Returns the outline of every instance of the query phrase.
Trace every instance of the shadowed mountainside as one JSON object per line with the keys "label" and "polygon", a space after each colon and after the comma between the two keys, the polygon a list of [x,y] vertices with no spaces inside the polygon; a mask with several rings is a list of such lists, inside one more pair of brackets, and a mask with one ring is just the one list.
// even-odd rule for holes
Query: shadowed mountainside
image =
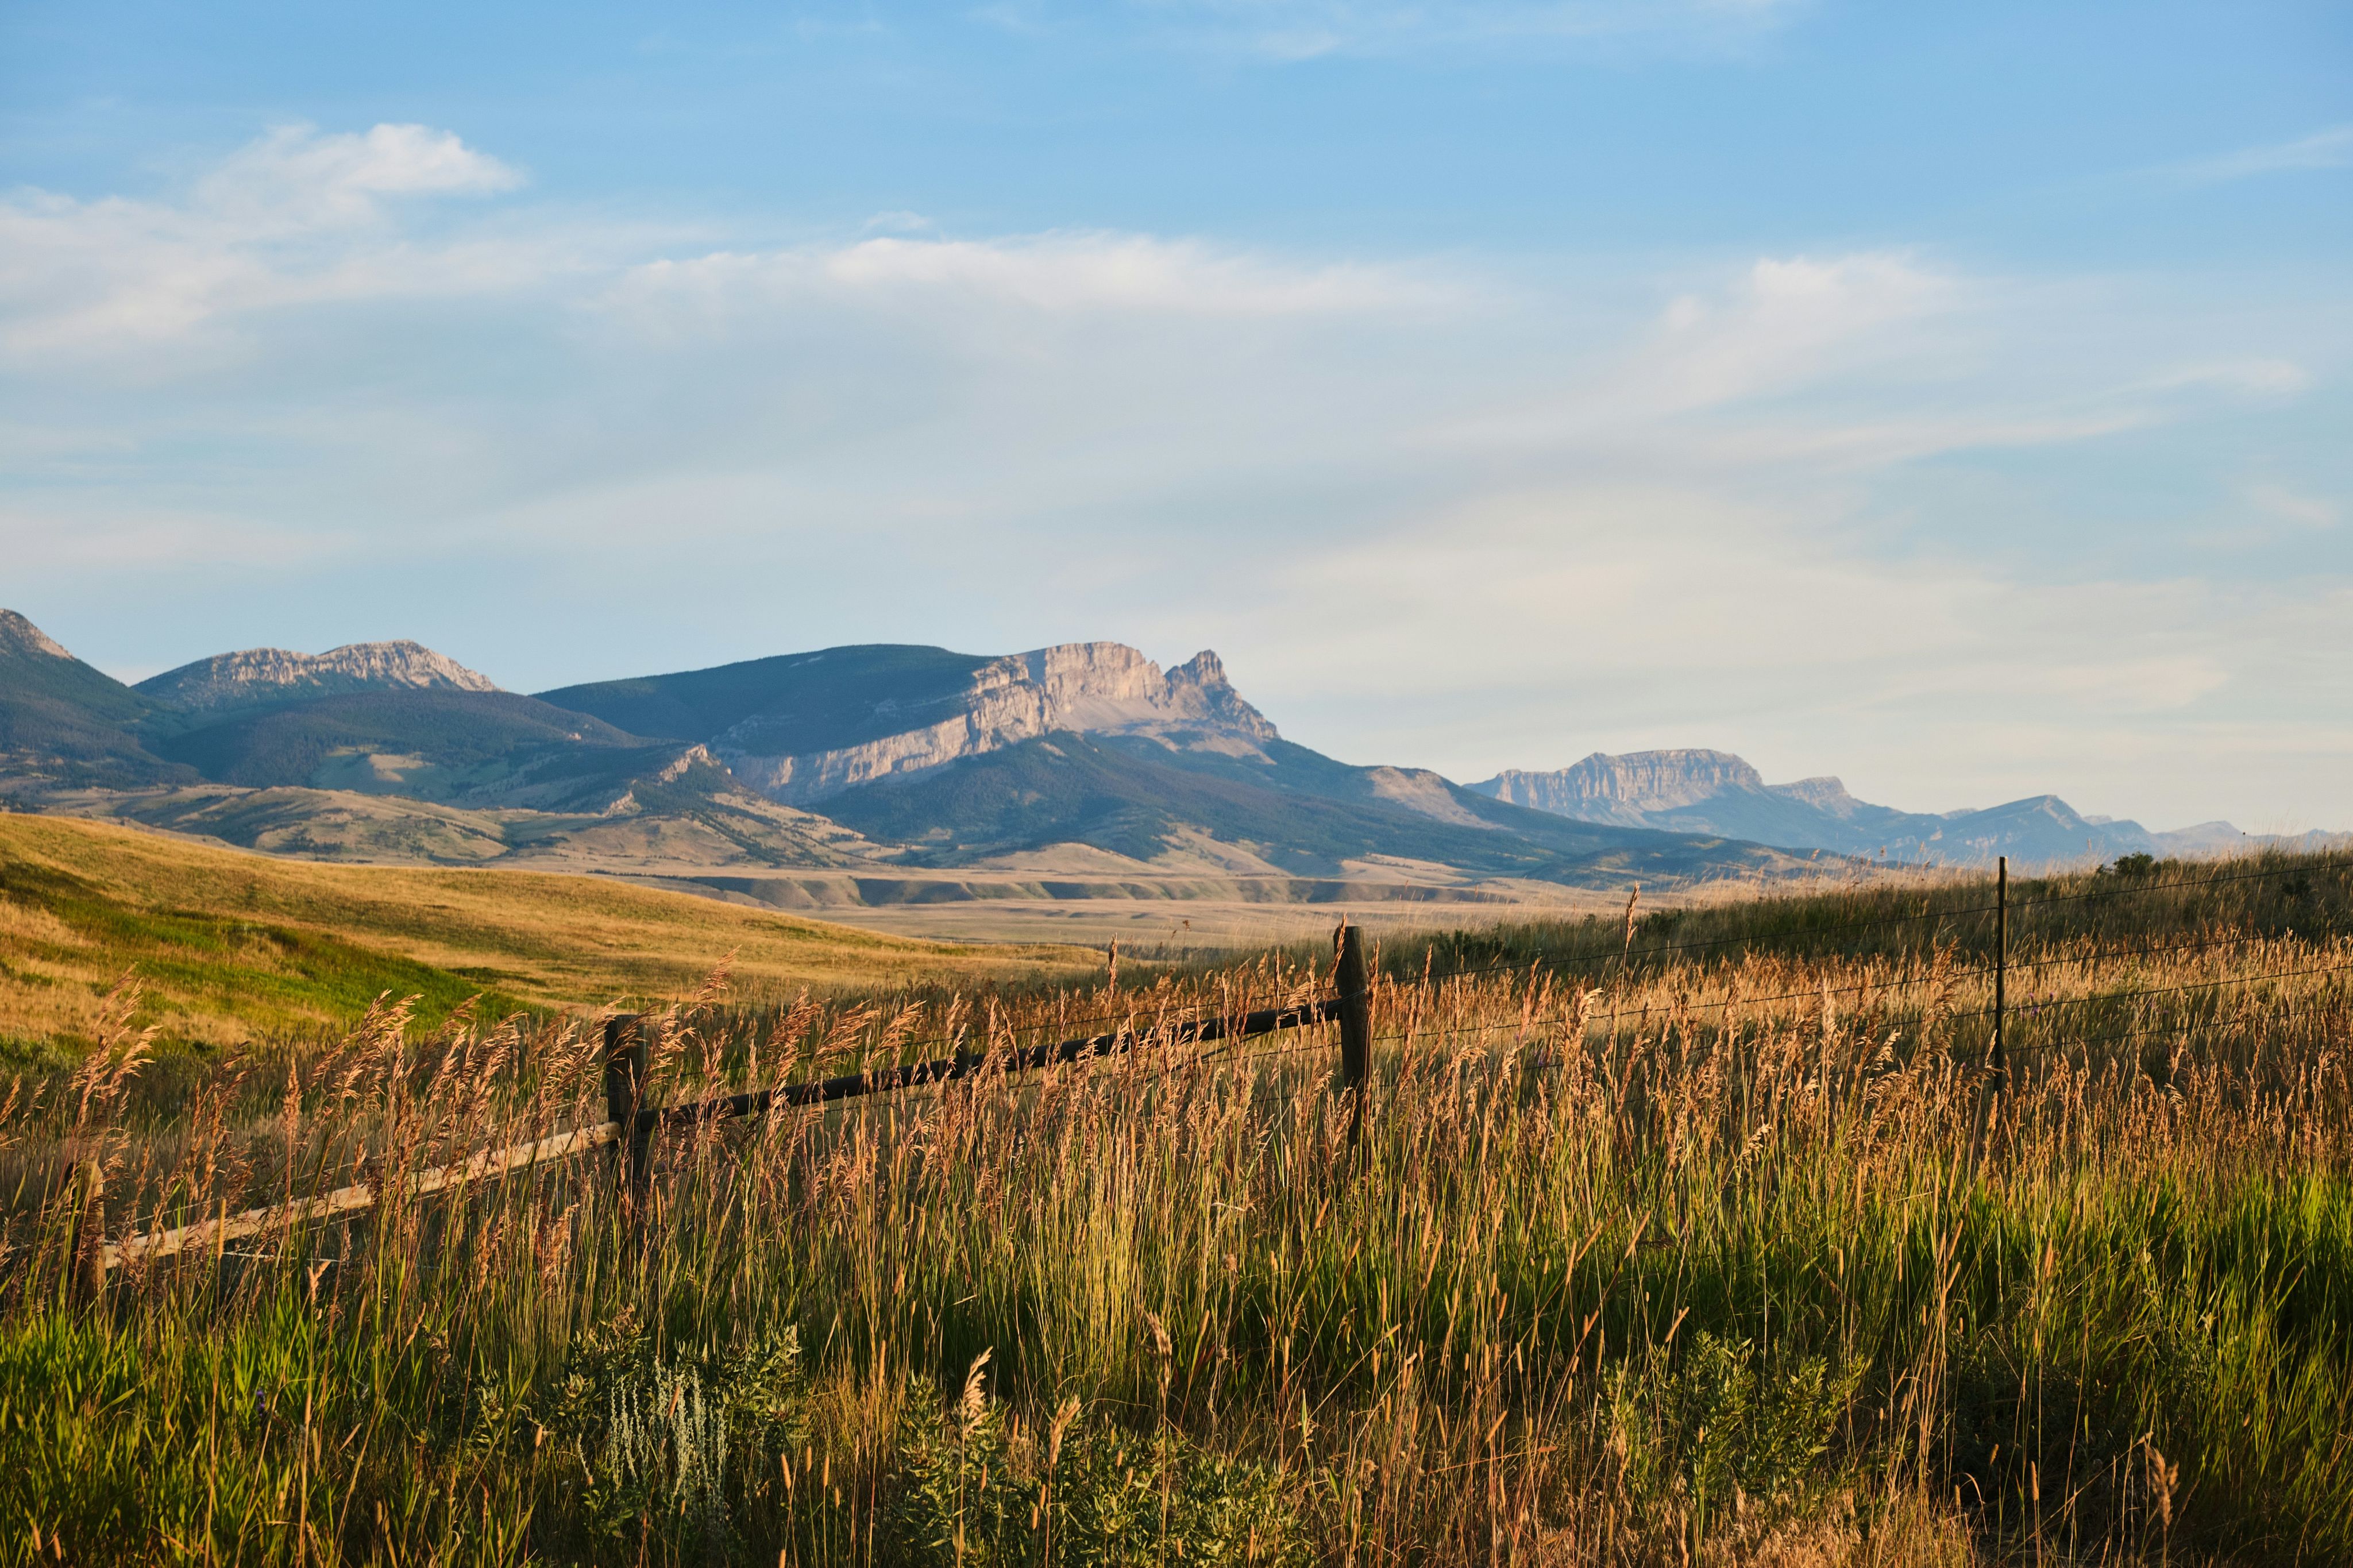
{"label": "shadowed mountainside", "polygon": [[1419,863],[1478,876],[1588,885],[1637,874],[1685,879],[1789,866],[1782,854],[1722,839],[1577,824],[1479,796],[1425,771],[1353,767],[1290,742],[1270,741],[1260,757],[1181,750],[1148,738],[1060,732],[1014,744],[909,783],[864,785],[826,802],[829,817],[872,838],[909,843],[923,864],[955,865],[1056,843],[1083,844],[1145,861],[1194,835],[1250,856],[1267,868],[1300,875],[1333,875],[1366,862]]}
{"label": "shadowed mountainside", "polygon": [[135,729],[154,712],[154,705],[138,692],[77,658],[19,614],[0,609],[0,774],[34,774],[74,785],[132,786],[193,781],[194,771],[162,760],[146,749]]}

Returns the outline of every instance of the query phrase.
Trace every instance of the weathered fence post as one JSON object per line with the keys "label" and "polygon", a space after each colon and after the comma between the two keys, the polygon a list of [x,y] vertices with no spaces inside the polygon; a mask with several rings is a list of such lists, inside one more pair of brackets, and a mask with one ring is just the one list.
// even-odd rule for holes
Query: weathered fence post
{"label": "weathered fence post", "polygon": [[2006,974],[2008,931],[2007,857],[1998,858],[1994,1022],[1989,1061],[1997,1097],[2007,1093],[2008,1079],[2004,1028],[2006,1018]]}
{"label": "weathered fence post", "polygon": [[1341,1040],[1343,1084],[1354,1092],[1349,1139],[1353,1145],[1360,1135],[1367,1086],[1370,1036],[1367,973],[1359,929],[1345,922],[1335,934],[1337,950],[1335,978]]}
{"label": "weathered fence post", "polygon": [[2006,977],[2008,931],[2007,856],[1998,858],[1995,947],[1993,1025],[1990,1043],[1985,1058],[1985,1076],[1978,1093],[1978,1112],[1970,1141],[1969,1163],[1973,1173],[1993,1136],[1997,1133],[2009,1083],[2004,1030],[2006,1020]]}
{"label": "weathered fence post", "polygon": [[75,1296],[93,1302],[102,1298],[106,1282],[103,1232],[102,1171],[99,1161],[94,1158],[76,1162],[78,1196],[70,1273]]}
{"label": "weathered fence post", "polygon": [[605,1020],[605,1084],[608,1121],[618,1124],[619,1134],[617,1147],[617,1178],[621,1191],[631,1198],[642,1190],[648,1176],[650,1130],[641,1124],[641,1095],[648,1070],[648,1048],[642,1015],[619,1015]]}

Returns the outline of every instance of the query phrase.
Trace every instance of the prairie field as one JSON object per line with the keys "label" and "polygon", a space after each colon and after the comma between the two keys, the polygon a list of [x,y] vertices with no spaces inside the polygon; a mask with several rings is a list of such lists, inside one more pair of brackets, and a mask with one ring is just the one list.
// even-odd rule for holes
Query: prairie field
{"label": "prairie field", "polygon": [[[1331,951],[1301,946],[1131,979],[743,1000],[706,985],[654,1017],[647,1099],[665,1106],[867,1067],[1111,1033],[1123,1052],[657,1132],[638,1186],[611,1148],[416,1195],[420,1172],[608,1119],[600,1030],[593,1017],[376,1006],[332,1048],[227,1050],[171,1073],[144,1071],[137,998],[116,994],[88,1023],[89,1054],[1,1088],[0,1562],[177,1563],[2331,1563],[2353,1560],[2353,891],[2342,860],[2279,858],[2136,866],[2010,886],[2001,1056],[1992,1046],[1993,887],[1971,879],[1387,940],[1374,953],[1370,1080],[1343,1086],[1332,1025],[1199,1045],[1169,1026],[1328,996]],[[99,1244],[357,1183],[375,1207],[91,1272]],[[101,1173],[94,1205],[77,1202],[70,1170]]]}

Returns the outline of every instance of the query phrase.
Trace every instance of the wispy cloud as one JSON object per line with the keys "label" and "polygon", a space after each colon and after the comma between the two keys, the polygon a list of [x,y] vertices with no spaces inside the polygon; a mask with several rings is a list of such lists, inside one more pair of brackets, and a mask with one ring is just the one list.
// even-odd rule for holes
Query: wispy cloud
{"label": "wispy cloud", "polygon": [[[1297,61],[1338,55],[1388,56],[1434,48],[1464,50],[1530,46],[1708,53],[1743,47],[1785,26],[1810,7],[1810,0],[1457,0],[1451,4],[1424,4],[1415,0],[1138,0],[1125,14],[1139,19],[1148,37],[1166,43],[1250,55],[1275,61]],[[1104,26],[1104,11],[1077,11],[1043,0],[1000,0],[974,13],[981,18],[1016,33],[1036,35],[1061,26]]]}
{"label": "wispy cloud", "polygon": [[2343,509],[2333,500],[2305,493],[2277,483],[2266,481],[2249,486],[2246,500],[2263,513],[2306,530],[2317,531],[2335,529],[2342,519]]}
{"label": "wispy cloud", "polygon": [[722,252],[694,258],[655,260],[629,269],[611,296],[617,303],[649,310],[685,300],[700,310],[776,310],[821,293],[937,299],[947,304],[983,302],[1045,314],[1140,313],[1153,315],[1269,318],[1441,308],[1467,295],[1461,284],[1397,268],[1350,263],[1296,265],[1268,256],[1193,241],[1121,233],[1077,232],[982,239],[877,237],[845,245],[752,254]]}
{"label": "wispy cloud", "polygon": [[2353,125],[2340,125],[2290,141],[2248,148],[2228,154],[2182,164],[2176,172],[2193,183],[2222,183],[2274,174],[2340,168],[2353,165]]}
{"label": "wispy cloud", "polygon": [[1867,252],[1828,258],[1760,258],[1725,296],[1683,295],[1671,304],[1645,359],[1669,401],[1685,406],[1712,405],[1769,392],[1785,392],[1858,366],[1859,362],[1905,351],[1898,331],[1957,308],[1968,293],[1961,280],[1901,252]]}

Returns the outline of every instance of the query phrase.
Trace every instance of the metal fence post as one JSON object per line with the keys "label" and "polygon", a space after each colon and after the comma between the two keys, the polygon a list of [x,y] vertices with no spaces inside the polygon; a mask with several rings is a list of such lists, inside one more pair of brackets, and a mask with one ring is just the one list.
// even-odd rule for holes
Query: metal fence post
{"label": "metal fence post", "polygon": [[647,1183],[649,1129],[643,1125],[640,1100],[648,1068],[648,1050],[642,1015],[622,1015],[607,1018],[604,1024],[605,1080],[608,1121],[618,1124],[617,1180],[624,1194],[634,1196]]}
{"label": "metal fence post", "polygon": [[1349,1141],[1356,1142],[1361,1132],[1364,1101],[1367,1089],[1370,1035],[1367,973],[1359,928],[1345,923],[1335,932],[1338,953],[1335,974],[1341,1037],[1343,1083],[1354,1092]]}

